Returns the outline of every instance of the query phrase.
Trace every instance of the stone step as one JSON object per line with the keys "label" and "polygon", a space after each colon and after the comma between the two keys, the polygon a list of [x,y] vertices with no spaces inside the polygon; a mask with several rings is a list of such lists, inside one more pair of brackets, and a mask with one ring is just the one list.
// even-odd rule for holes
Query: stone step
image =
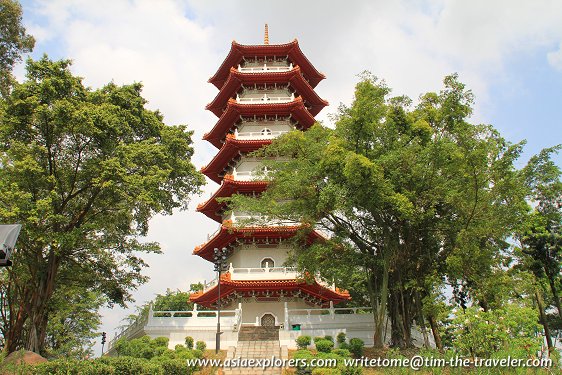
{"label": "stone step", "polygon": [[[283,351],[278,340],[271,340],[269,341],[239,341],[237,346],[233,348],[235,353],[231,354],[229,349],[229,358],[255,359],[270,358],[273,356],[276,358],[282,358]],[[268,374],[275,375],[282,375],[282,368],[270,367],[265,369],[259,368],[253,368],[239,367],[237,368],[227,368],[223,369],[223,375],[245,374],[249,375],[258,374],[264,375]]]}
{"label": "stone step", "polygon": [[238,339],[240,341],[279,341],[279,327],[262,327],[242,326],[239,332]]}

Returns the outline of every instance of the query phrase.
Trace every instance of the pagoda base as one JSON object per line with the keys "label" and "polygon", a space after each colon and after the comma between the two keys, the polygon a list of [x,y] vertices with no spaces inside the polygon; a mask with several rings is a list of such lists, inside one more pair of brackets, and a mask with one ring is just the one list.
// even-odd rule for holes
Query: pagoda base
{"label": "pagoda base", "polygon": [[[324,336],[336,337],[340,332],[344,332],[348,339],[359,338],[368,346],[373,346],[374,326],[374,317],[371,307],[333,308],[333,304],[328,308],[314,308],[301,301],[244,301],[234,306],[228,306],[220,313],[221,325],[221,348],[225,350],[238,344],[239,331],[242,326],[271,325],[279,328],[279,344],[290,349],[296,349],[296,338],[305,334],[311,337]],[[217,311],[199,310],[195,309],[191,311],[150,311],[144,319],[136,322],[117,335],[108,344],[107,354],[116,355],[114,346],[119,338],[133,339],[147,335],[153,338],[160,337],[169,337],[169,348],[173,349],[176,345],[185,343],[185,337],[190,336],[196,341],[204,341],[209,349],[215,349],[215,335],[218,316]],[[424,340],[419,328],[413,327],[412,332],[413,344],[418,347],[423,346]],[[390,322],[388,321],[384,337],[386,345],[390,343],[391,331]],[[434,346],[433,337],[429,335],[430,344]]]}

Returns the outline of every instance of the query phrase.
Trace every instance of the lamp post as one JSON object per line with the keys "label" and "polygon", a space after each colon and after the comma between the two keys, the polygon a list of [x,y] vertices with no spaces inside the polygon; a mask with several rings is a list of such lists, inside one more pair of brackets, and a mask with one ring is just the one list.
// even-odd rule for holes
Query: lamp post
{"label": "lamp post", "polygon": [[5,267],[13,265],[10,259],[13,251],[22,226],[21,224],[13,224],[11,225],[0,225],[0,267]]}
{"label": "lamp post", "polygon": [[217,311],[217,321],[216,344],[216,353],[218,353],[220,349],[220,336],[222,333],[220,330],[220,323],[221,301],[221,296],[220,292],[221,284],[220,280],[222,271],[224,271],[226,267],[226,261],[228,252],[227,248],[223,247],[222,249],[214,248],[213,262],[215,266],[214,269],[217,273],[218,290]]}

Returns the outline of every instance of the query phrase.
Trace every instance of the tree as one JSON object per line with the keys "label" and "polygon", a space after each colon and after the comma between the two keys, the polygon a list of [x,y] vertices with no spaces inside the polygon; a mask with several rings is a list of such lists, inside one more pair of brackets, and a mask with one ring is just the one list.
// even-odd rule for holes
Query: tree
{"label": "tree", "polygon": [[48,323],[46,329],[46,340],[44,352],[48,358],[65,358],[84,359],[93,355],[93,340],[99,336],[98,329],[101,323],[101,317],[98,310],[104,303],[104,299],[99,292],[87,290],[79,286],[60,283],[49,304],[48,315]]}
{"label": "tree", "polygon": [[27,34],[25,29],[22,24],[22,8],[18,1],[12,0],[0,0],[0,94],[4,96],[8,94],[13,81],[12,70],[17,63],[21,61],[21,55],[32,50],[35,42],[33,37]]}
{"label": "tree", "polygon": [[[489,304],[482,281],[490,278],[502,259],[500,255],[512,230],[522,219],[527,208],[521,174],[513,167],[523,145],[507,143],[491,126],[468,124],[473,97],[455,75],[444,78],[445,88],[439,93],[424,94],[415,108],[407,97],[389,97],[390,88],[367,73],[356,86],[355,97],[350,107],[341,106],[335,118],[335,130],[317,124],[307,131],[289,133],[258,153],[277,160],[267,162],[270,187],[259,199],[237,195],[231,199],[234,209],[258,212],[269,217],[302,222],[305,229],[317,227],[330,233],[330,239],[321,243],[298,246],[294,258],[303,270],[320,274],[344,287],[351,286],[352,270],[362,269],[366,294],[375,312],[374,344],[382,347],[387,314],[391,317],[392,343],[398,346],[411,346],[411,329],[414,319],[420,326],[425,327],[424,312],[434,314],[439,308],[424,308],[448,278],[453,284],[465,285],[464,293],[483,305]],[[434,316],[427,316],[433,332],[438,332]]]}
{"label": "tree", "polygon": [[[558,316],[556,326],[560,327],[562,320],[562,309],[560,299],[562,256],[562,171],[551,159],[551,155],[559,151],[561,147],[560,145],[542,150],[538,155],[532,157],[523,171],[531,192],[530,198],[535,207],[517,235],[522,246],[518,255],[519,267],[532,273],[535,278],[535,286],[534,297],[550,351],[554,349],[550,332],[553,319],[548,319],[547,308],[550,304],[545,305],[545,296],[551,295],[549,299],[556,309]],[[550,293],[544,293],[548,289]]]}
{"label": "tree", "polygon": [[5,350],[11,352],[24,345],[29,350],[40,352],[45,348],[50,302],[62,283],[73,283],[91,291],[100,291],[110,304],[124,304],[131,299],[130,290],[146,280],[142,273],[143,263],[142,252],[159,252],[158,244],[139,241],[138,237],[147,234],[149,219],[157,213],[171,214],[173,209],[187,207],[190,194],[198,191],[204,180],[192,164],[191,133],[183,126],[165,126],[161,113],[143,108],[146,102],[141,95],[142,84],[120,86],[110,83],[100,89],[94,90],[84,87],[80,78],[71,75],[69,61],[52,61],[45,57],[38,61],[27,61],[27,81],[16,86],[0,107],[0,221],[19,222],[24,225],[12,269],[4,271],[1,331],[5,341]]}

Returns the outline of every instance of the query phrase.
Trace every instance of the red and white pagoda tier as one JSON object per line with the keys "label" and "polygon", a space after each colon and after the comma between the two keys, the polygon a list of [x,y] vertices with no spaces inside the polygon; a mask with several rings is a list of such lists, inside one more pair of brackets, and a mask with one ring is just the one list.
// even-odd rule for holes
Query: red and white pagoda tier
{"label": "red and white pagoda tier", "polygon": [[[286,320],[286,309],[307,309],[332,305],[349,299],[349,293],[317,280],[308,283],[291,267],[284,266],[290,250],[290,239],[300,228],[294,224],[252,225],[252,214],[238,212],[226,213],[225,204],[218,199],[237,194],[259,194],[267,188],[267,183],[257,179],[263,161],[247,154],[271,143],[272,139],[295,129],[305,131],[315,122],[314,118],[328,103],[313,90],[324,77],[303,54],[296,39],[288,44],[268,44],[267,34],[263,45],[243,45],[233,42],[229,54],[209,82],[219,89],[218,95],[205,107],[219,117],[217,123],[203,138],[218,148],[218,153],[201,171],[220,186],[210,199],[198,206],[197,210],[220,223],[220,228],[208,241],[194,250],[194,254],[212,262],[215,248],[227,248],[229,269],[220,278],[205,285],[204,290],[190,296],[191,301],[207,307],[216,306],[220,281],[221,307],[228,309],[241,308],[241,325],[281,326]],[[313,230],[309,237],[311,242],[322,237]]]}

